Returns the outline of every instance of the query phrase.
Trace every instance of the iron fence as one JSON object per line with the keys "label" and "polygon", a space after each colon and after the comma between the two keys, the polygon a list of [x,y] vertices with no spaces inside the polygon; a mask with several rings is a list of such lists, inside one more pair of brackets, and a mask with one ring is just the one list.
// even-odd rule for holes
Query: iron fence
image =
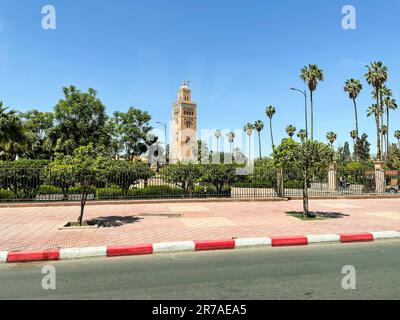
{"label": "iron fence", "polygon": [[[158,173],[146,180],[136,179],[134,172],[125,172],[117,177],[114,176],[106,176],[91,186],[89,191],[88,200],[131,200],[140,199],[227,198],[237,199],[252,198],[265,198],[294,197],[303,196],[303,180],[298,173],[288,172],[279,175],[279,170],[272,168],[255,169],[251,175],[239,176],[233,181],[226,183],[220,188],[208,182],[197,181],[185,189],[178,184],[166,180]],[[80,201],[81,190],[80,185],[65,176],[56,175],[47,168],[14,168],[0,167],[0,202],[21,202]],[[400,194],[400,171],[392,171],[386,173],[382,182],[384,186],[383,190],[376,190],[376,179],[373,173],[369,172],[346,175],[345,177],[338,175],[336,183],[332,186],[328,182],[328,178],[319,173],[312,174],[307,183],[309,196],[324,197],[331,196],[364,195],[381,193],[390,194]],[[279,179],[282,179],[283,188],[279,187]]]}

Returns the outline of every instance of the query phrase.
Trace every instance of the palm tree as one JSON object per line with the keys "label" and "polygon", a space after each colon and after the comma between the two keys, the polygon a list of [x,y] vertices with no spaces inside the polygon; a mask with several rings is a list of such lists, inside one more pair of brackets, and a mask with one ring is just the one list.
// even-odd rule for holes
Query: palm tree
{"label": "palm tree", "polygon": [[260,160],[262,158],[261,141],[261,132],[264,128],[264,123],[260,120],[256,120],[254,124],[254,127],[258,134],[259,148],[259,156]]}
{"label": "palm tree", "polygon": [[227,135],[228,141],[230,145],[230,154],[232,154],[232,149],[233,151],[232,147],[235,137],[235,133],[232,131],[228,132]]}
{"label": "palm tree", "polygon": [[219,152],[219,140],[222,134],[220,129],[217,129],[214,133],[214,135],[217,141],[217,155]]}
{"label": "palm tree", "polygon": [[376,124],[377,138],[377,146],[378,144],[377,151],[377,159],[378,161],[382,160],[381,156],[380,141],[380,130],[381,132],[379,114],[380,114],[379,109],[380,109],[378,105],[376,104],[372,104],[367,110],[367,116],[369,117],[373,115],[374,115]]}
{"label": "palm tree", "polygon": [[314,127],[314,112],[313,97],[313,93],[316,89],[318,84],[318,81],[323,81],[324,77],[323,70],[319,69],[318,65],[313,64],[309,64],[309,65],[302,68],[301,71],[300,79],[304,81],[307,85],[310,92],[311,112],[311,141],[313,141]]}
{"label": "palm tree", "polygon": [[333,147],[333,143],[335,142],[337,138],[337,134],[331,131],[332,132],[328,132],[326,135],[326,137],[331,146],[332,147]]}
{"label": "palm tree", "polygon": [[270,133],[271,139],[272,147],[273,151],[275,148],[273,137],[272,123],[272,119],[276,111],[275,107],[271,106],[268,106],[265,110],[265,112],[268,118],[269,118],[270,128]]}
{"label": "palm tree", "polygon": [[248,136],[249,138],[249,154],[248,163],[250,166],[251,156],[251,137],[254,129],[254,125],[250,123],[249,123],[244,126],[244,130]]}
{"label": "palm tree", "polygon": [[[394,110],[397,109],[398,106],[396,100],[389,96],[386,96],[383,101],[383,105],[385,106],[386,110],[386,114],[387,118],[386,121],[387,131],[390,132],[390,127],[389,116],[390,110]],[[386,140],[387,138],[386,144],[386,148],[387,156],[390,157],[390,151],[389,153],[390,146],[389,135],[387,135]]]}
{"label": "palm tree", "polygon": [[400,150],[400,130],[396,130],[394,134],[394,136],[398,141],[398,147]]}
{"label": "palm tree", "polygon": [[[385,105],[384,100],[393,96],[392,90],[385,85],[383,84],[378,90],[378,96],[375,90],[372,93],[373,98],[377,100],[377,96],[380,100],[380,122],[381,128],[384,124],[384,114],[387,110],[384,109]],[[382,134],[381,133],[381,141],[380,139],[382,152],[384,152],[385,146],[387,150],[388,149],[386,144],[386,147],[384,143],[384,138]],[[382,133],[382,129],[381,132]]]}
{"label": "palm tree", "polygon": [[382,106],[381,101],[381,94],[380,90],[384,84],[387,80],[388,76],[388,71],[387,67],[383,65],[384,64],[380,61],[376,62],[372,62],[367,68],[367,72],[365,76],[366,81],[373,87],[375,91],[376,105],[369,108],[368,114],[375,114],[375,118],[377,127],[377,159],[382,160],[381,148],[380,121],[381,110]]}
{"label": "palm tree", "polygon": [[21,119],[14,110],[6,111],[10,108],[3,107],[3,102],[0,101],[0,145],[4,146],[7,144],[22,144],[26,141],[26,137],[22,123]]}
{"label": "palm tree", "polygon": [[295,126],[291,125],[288,125],[285,130],[289,137],[292,138],[296,131],[297,130]]}
{"label": "palm tree", "polygon": [[359,137],[358,116],[356,100],[358,96],[362,89],[362,85],[360,81],[355,79],[350,79],[348,80],[347,80],[344,87],[344,91],[348,93],[349,94],[349,98],[352,99],[354,107],[355,117],[355,129],[357,133],[357,140]]}
{"label": "palm tree", "polygon": [[297,135],[297,136],[301,141],[303,144],[306,139],[306,130],[304,129],[300,129]]}

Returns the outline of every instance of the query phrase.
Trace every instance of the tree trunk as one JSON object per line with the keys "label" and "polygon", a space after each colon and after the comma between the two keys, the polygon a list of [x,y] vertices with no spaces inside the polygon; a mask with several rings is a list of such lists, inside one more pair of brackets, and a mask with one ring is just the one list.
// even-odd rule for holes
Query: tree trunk
{"label": "tree trunk", "polygon": [[270,118],[270,132],[272,147],[272,148],[274,152],[275,148],[273,137],[272,122],[272,118]]}
{"label": "tree trunk", "polygon": [[380,101],[379,88],[377,85],[376,90],[376,96],[377,102],[376,115],[377,135],[377,160],[380,161],[382,160],[381,149],[381,142],[380,123]]}
{"label": "tree trunk", "polygon": [[377,160],[380,161],[382,160],[381,156],[381,152],[380,135],[380,128],[379,117],[378,110],[375,116],[376,120],[377,138]]}
{"label": "tree trunk", "polygon": [[353,99],[354,106],[355,118],[355,127],[357,135],[357,139],[359,139],[359,134],[358,119],[358,114],[357,110],[356,99]]}
{"label": "tree trunk", "polygon": [[303,176],[304,180],[303,191],[303,215],[305,216],[309,216],[309,212],[308,195],[308,176],[307,171],[304,171]]}
{"label": "tree trunk", "polygon": [[390,135],[389,118],[389,109],[388,107],[386,108],[387,114],[387,131],[386,140],[387,156],[387,160],[390,160]]}
{"label": "tree trunk", "polygon": [[313,103],[313,92],[314,91],[310,90],[310,97],[311,107],[310,111],[311,115],[310,114],[311,128],[311,142],[313,142],[314,134],[314,120]]}
{"label": "tree trunk", "polygon": [[259,130],[258,132],[259,147],[259,157],[261,160],[262,156],[261,141],[261,134]]}
{"label": "tree trunk", "polygon": [[78,217],[78,222],[80,226],[82,226],[83,220],[84,210],[87,199],[88,194],[85,192],[84,192],[81,197],[80,214],[79,219]]}

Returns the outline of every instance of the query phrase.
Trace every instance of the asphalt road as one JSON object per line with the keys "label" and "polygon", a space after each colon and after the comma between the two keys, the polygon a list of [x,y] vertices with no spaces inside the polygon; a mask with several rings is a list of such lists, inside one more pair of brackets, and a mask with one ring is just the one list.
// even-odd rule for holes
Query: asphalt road
{"label": "asphalt road", "polygon": [[[50,263],[6,264],[0,265],[0,299],[208,299],[400,299],[400,241],[385,241],[381,242],[357,244],[321,245],[302,247],[258,249],[145,256],[109,258],[73,261],[61,261]],[[41,284],[43,276],[41,272],[44,265],[53,265],[56,271],[56,290],[43,290]],[[344,265],[353,265],[356,270],[356,290],[344,290],[341,284],[344,276],[341,272]]]}

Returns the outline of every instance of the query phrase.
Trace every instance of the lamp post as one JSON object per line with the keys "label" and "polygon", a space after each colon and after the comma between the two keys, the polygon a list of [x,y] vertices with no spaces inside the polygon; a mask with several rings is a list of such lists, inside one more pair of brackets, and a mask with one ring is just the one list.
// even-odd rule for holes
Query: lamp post
{"label": "lamp post", "polygon": [[165,142],[164,140],[165,147],[165,151],[166,161],[167,165],[169,162],[169,150],[167,142],[167,124],[162,122],[157,121],[156,123],[159,124],[164,127],[164,131],[165,137],[164,136]]}
{"label": "lamp post", "polygon": [[306,135],[306,139],[308,139],[308,123],[307,106],[307,95],[306,90],[302,90],[294,88],[290,88],[290,90],[299,92],[304,95],[305,101],[305,125]]}
{"label": "lamp post", "polygon": [[155,123],[162,125],[164,127],[165,141],[165,145],[167,145],[167,124],[162,122],[158,122],[158,121]]}

